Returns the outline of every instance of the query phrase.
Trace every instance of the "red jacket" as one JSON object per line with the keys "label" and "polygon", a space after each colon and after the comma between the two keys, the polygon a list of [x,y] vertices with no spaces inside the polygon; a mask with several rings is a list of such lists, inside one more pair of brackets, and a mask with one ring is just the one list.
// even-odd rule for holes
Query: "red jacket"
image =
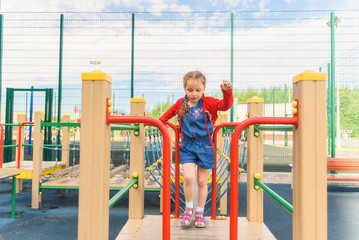
{"label": "red jacket", "polygon": [[[211,97],[202,97],[203,107],[203,113],[208,115],[210,120],[211,120],[213,127],[218,117],[218,111],[226,111],[231,108],[231,107],[233,103],[233,98],[232,89],[227,91],[222,91],[223,93],[223,99],[218,99]],[[181,118],[179,114],[182,107],[182,105],[184,98],[181,98],[177,100],[177,101],[174,105],[161,116],[159,120],[163,123],[166,124],[167,121],[176,115],[177,115],[180,127],[180,131],[182,129]]]}

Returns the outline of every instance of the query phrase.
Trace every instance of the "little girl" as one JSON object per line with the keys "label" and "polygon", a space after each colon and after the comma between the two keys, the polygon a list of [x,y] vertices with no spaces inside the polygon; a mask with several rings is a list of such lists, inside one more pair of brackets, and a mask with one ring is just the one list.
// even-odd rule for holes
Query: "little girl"
{"label": "little girl", "polygon": [[211,97],[205,97],[204,94],[206,83],[206,78],[200,71],[190,71],[183,78],[184,89],[186,94],[184,98],[180,98],[170,109],[163,114],[159,120],[165,124],[168,120],[177,115],[179,123],[181,140],[180,149],[180,159],[183,166],[184,184],[183,186],[186,204],[185,210],[180,219],[181,225],[189,225],[194,212],[193,207],[194,184],[195,170],[197,165],[198,202],[195,214],[195,227],[206,227],[204,216],[204,208],[208,193],[207,180],[209,169],[214,168],[214,159],[215,153],[212,139],[213,127],[218,116],[217,111],[224,111],[229,110],[233,103],[232,85],[229,81],[223,80],[221,87],[224,97],[222,100]]}

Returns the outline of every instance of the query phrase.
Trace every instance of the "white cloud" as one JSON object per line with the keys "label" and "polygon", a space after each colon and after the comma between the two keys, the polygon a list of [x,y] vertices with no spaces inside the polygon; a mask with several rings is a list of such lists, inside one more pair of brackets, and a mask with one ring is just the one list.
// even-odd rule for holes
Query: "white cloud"
{"label": "white cloud", "polygon": [[53,0],[49,1],[45,0],[29,0],[25,1],[19,0],[13,0],[9,1],[1,1],[1,10],[4,12],[52,12],[73,11],[94,12],[99,11],[103,11],[107,5],[106,1],[88,0],[78,0],[74,1],[70,0]]}
{"label": "white cloud", "polygon": [[175,3],[171,4],[170,3],[169,9],[170,11],[177,12],[190,12],[191,10],[191,8],[187,5],[179,5]]}
{"label": "white cloud", "polygon": [[190,7],[187,5],[179,4],[177,0],[135,0],[137,1],[129,0],[75,0],[77,1],[69,0],[53,0],[49,1],[45,0],[36,0],[28,1],[29,4],[24,4],[24,1],[20,0],[12,0],[10,1],[5,1],[1,2],[1,10],[4,12],[90,12],[113,11],[110,6],[115,6],[117,10],[128,11],[129,8],[132,11],[157,12],[168,11],[190,11]]}
{"label": "white cloud", "polygon": [[267,5],[270,3],[270,0],[260,0],[259,5],[260,10],[265,10]]}

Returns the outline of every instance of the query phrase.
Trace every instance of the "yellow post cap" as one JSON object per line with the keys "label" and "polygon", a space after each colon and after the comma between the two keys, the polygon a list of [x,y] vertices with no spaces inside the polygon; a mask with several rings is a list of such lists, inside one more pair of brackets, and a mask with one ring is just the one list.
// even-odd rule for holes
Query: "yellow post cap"
{"label": "yellow post cap", "polygon": [[16,115],[21,116],[25,116],[27,114],[23,113],[19,113]]}
{"label": "yellow post cap", "polygon": [[36,110],[38,111],[34,111],[34,113],[44,113],[44,111],[40,110]]}
{"label": "yellow post cap", "polygon": [[82,79],[83,81],[88,80],[101,80],[106,81],[112,84],[112,77],[103,72],[99,70],[93,70],[92,72],[88,72],[82,73]]}
{"label": "yellow post cap", "polygon": [[134,98],[131,98],[131,103],[146,103],[146,100],[143,98],[139,96],[138,96]]}
{"label": "yellow post cap", "polygon": [[264,102],[263,98],[260,98],[256,96],[254,96],[246,101],[248,102],[246,103],[263,103]]}
{"label": "yellow post cap", "polygon": [[219,116],[227,116],[229,115],[225,112],[223,112],[219,114],[221,115]]}
{"label": "yellow post cap", "polygon": [[63,114],[63,117],[70,117],[70,114]]}
{"label": "yellow post cap", "polygon": [[133,172],[132,175],[133,178],[137,178],[139,174],[137,173],[139,172]]}
{"label": "yellow post cap", "polygon": [[293,77],[293,83],[300,82],[298,81],[311,80],[324,80],[324,82],[327,78],[327,74],[323,72],[315,72],[312,70],[307,70]]}

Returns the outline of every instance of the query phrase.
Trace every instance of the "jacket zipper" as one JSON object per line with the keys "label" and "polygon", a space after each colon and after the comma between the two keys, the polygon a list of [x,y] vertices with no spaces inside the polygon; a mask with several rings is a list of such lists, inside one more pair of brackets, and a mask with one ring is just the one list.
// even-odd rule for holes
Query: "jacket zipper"
{"label": "jacket zipper", "polygon": [[191,129],[192,137],[194,140],[193,124],[192,126],[191,115],[192,115],[191,112],[191,108],[190,106],[190,111],[189,118]]}

